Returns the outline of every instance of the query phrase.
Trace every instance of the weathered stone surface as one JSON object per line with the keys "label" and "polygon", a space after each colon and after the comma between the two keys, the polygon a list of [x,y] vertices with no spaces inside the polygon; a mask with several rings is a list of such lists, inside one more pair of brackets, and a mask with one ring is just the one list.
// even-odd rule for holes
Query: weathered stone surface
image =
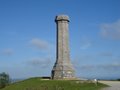
{"label": "weathered stone surface", "polygon": [[60,16],[56,16],[55,20],[56,22],[61,21],[68,21],[69,23],[69,17],[66,15],[58,15]]}
{"label": "weathered stone surface", "polygon": [[68,31],[69,17],[65,15],[58,15],[60,16],[56,16],[55,20],[57,27],[57,46],[56,57],[56,61],[51,74],[52,79],[71,79],[75,78],[74,74],[74,70],[72,65],[70,61],[70,57],[69,53],[70,55],[69,44],[69,36]]}

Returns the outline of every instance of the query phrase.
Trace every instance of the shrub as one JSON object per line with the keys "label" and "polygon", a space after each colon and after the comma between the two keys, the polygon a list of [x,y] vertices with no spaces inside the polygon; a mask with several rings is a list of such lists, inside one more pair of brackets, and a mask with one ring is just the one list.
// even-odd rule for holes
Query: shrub
{"label": "shrub", "polygon": [[0,74],[0,88],[4,88],[5,86],[9,85],[10,81],[9,79],[9,75],[3,72],[3,73]]}

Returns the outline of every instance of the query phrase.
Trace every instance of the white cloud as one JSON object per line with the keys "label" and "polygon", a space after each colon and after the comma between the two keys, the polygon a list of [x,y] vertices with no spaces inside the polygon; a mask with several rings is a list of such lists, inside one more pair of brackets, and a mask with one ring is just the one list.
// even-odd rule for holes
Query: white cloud
{"label": "white cloud", "polygon": [[103,56],[112,57],[113,56],[112,52],[103,52],[99,54],[101,55],[99,56]]}
{"label": "white cloud", "polygon": [[47,42],[47,41],[37,38],[32,38],[34,39],[30,40],[30,44],[35,47],[39,49],[40,49],[44,50],[49,49],[50,43]]}
{"label": "white cloud", "polygon": [[[88,71],[91,70],[98,70],[102,69],[106,71],[110,71],[113,70],[111,71],[120,69],[120,63],[111,63],[113,64],[108,64],[94,65],[79,65],[76,67],[77,69],[88,70]],[[76,66],[76,65],[75,64],[75,66]]]}
{"label": "white cloud", "polygon": [[1,55],[9,56],[13,55],[13,49],[9,48],[5,49],[1,51]]}
{"label": "white cloud", "polygon": [[80,49],[87,49],[92,46],[92,42],[90,41],[91,40],[86,37],[83,37],[80,41]]}
{"label": "white cloud", "polygon": [[113,23],[105,23],[101,25],[101,35],[106,38],[115,39],[120,39],[120,20],[117,21]]}
{"label": "white cloud", "polygon": [[27,60],[27,64],[32,66],[35,67],[48,68],[49,67],[51,63],[51,59],[49,58],[34,58],[32,59],[28,61]]}

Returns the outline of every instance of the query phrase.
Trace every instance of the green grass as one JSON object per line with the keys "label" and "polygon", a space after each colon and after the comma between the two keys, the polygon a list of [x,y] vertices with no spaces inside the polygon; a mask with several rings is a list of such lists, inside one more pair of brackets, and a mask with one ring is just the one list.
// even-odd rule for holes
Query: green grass
{"label": "green grass", "polygon": [[2,89],[0,89],[1,90],[99,90],[101,88],[106,87],[106,85],[100,83],[99,82],[97,86],[93,83],[84,82],[80,83],[75,83],[77,82],[76,80],[74,81],[70,80],[72,81],[66,80],[42,80],[39,78],[29,78],[31,79],[24,80],[10,85]]}

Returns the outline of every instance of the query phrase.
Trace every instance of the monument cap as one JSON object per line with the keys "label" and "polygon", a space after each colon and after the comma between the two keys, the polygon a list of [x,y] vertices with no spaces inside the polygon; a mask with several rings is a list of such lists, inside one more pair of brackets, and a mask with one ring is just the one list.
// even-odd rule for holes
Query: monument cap
{"label": "monument cap", "polygon": [[69,16],[65,15],[57,15],[55,19],[55,21],[68,21],[69,23]]}

